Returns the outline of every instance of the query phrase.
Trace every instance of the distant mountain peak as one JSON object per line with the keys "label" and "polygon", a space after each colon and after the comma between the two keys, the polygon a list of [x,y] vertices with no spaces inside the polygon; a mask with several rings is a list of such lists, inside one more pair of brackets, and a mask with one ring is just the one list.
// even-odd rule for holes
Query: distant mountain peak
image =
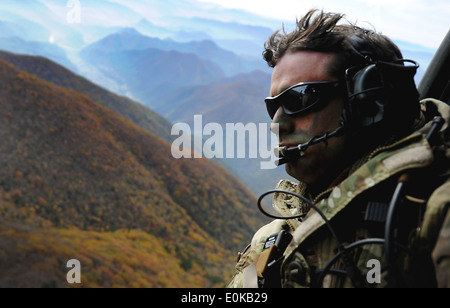
{"label": "distant mountain peak", "polygon": [[117,32],[118,34],[135,35],[140,36],[144,36],[141,33],[134,28],[132,27],[125,27],[127,28],[123,28],[121,31]]}

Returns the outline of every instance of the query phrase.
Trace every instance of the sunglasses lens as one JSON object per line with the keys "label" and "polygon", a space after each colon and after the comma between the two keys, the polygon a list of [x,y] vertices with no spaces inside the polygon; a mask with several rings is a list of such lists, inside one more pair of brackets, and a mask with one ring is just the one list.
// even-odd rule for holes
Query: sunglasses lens
{"label": "sunglasses lens", "polygon": [[266,99],[266,105],[268,113],[271,119],[274,117],[276,112],[280,106],[280,104],[278,102],[274,101],[269,101],[269,99]]}
{"label": "sunglasses lens", "polygon": [[297,115],[304,111],[311,109],[318,104],[325,95],[329,96],[331,89],[336,88],[337,84],[336,82],[317,82],[315,83],[295,85],[275,97],[270,97],[265,100],[268,112],[270,117],[273,118],[279,107],[282,106],[285,113],[289,115]]}
{"label": "sunglasses lens", "polygon": [[281,102],[282,107],[283,106],[285,113],[290,114],[295,114],[299,112],[307,109],[316,103],[317,103],[320,97],[320,91],[319,91],[313,87],[309,86],[299,86],[301,87],[294,88],[286,92],[285,96]]}

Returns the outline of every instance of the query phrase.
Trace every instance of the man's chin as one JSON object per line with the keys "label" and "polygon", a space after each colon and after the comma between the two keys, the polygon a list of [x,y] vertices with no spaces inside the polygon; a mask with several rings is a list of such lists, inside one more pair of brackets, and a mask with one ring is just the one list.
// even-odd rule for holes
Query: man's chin
{"label": "man's chin", "polygon": [[287,163],[286,162],[285,169],[287,174],[296,179],[299,180],[296,173],[297,160],[293,161],[291,161]]}
{"label": "man's chin", "polygon": [[309,178],[307,177],[308,173],[308,169],[307,166],[312,162],[307,162],[305,159],[306,156],[296,160],[286,163],[285,168],[287,174],[292,177],[301,182],[309,182]]}

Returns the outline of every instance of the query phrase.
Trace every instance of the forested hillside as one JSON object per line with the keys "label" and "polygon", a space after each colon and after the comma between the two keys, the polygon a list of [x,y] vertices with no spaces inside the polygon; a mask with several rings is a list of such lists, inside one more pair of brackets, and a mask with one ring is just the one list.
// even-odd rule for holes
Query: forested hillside
{"label": "forested hillside", "polygon": [[43,80],[1,60],[0,65],[0,206],[0,286],[66,287],[67,260],[75,258],[82,262],[82,286],[89,287],[125,286],[148,287],[200,287],[221,286],[229,277],[234,265],[236,251],[249,241],[254,230],[262,224],[261,217],[255,210],[256,200],[249,190],[223,168],[206,159],[176,160],[171,156],[169,143],[99,104],[88,96]]}
{"label": "forested hillside", "polygon": [[172,138],[170,136],[171,124],[167,119],[145,106],[126,97],[115,94],[95,84],[83,77],[76,74],[64,67],[43,57],[20,55],[4,51],[0,51],[0,59],[3,59],[12,64],[19,69],[27,72],[56,85],[65,87],[86,95],[101,105],[115,112],[153,134],[162,138],[168,141]]}

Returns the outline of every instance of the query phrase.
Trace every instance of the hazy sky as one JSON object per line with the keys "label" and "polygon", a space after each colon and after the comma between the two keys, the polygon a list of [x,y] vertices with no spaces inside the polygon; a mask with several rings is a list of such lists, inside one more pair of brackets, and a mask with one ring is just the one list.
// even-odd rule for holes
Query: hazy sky
{"label": "hazy sky", "polygon": [[243,9],[262,16],[284,21],[291,22],[305,13],[311,8],[318,8],[327,11],[344,13],[351,22],[356,22],[365,28],[369,22],[376,30],[392,38],[416,43],[428,47],[437,48],[450,27],[450,0],[444,0],[197,0],[199,1],[219,4],[224,7]]}

